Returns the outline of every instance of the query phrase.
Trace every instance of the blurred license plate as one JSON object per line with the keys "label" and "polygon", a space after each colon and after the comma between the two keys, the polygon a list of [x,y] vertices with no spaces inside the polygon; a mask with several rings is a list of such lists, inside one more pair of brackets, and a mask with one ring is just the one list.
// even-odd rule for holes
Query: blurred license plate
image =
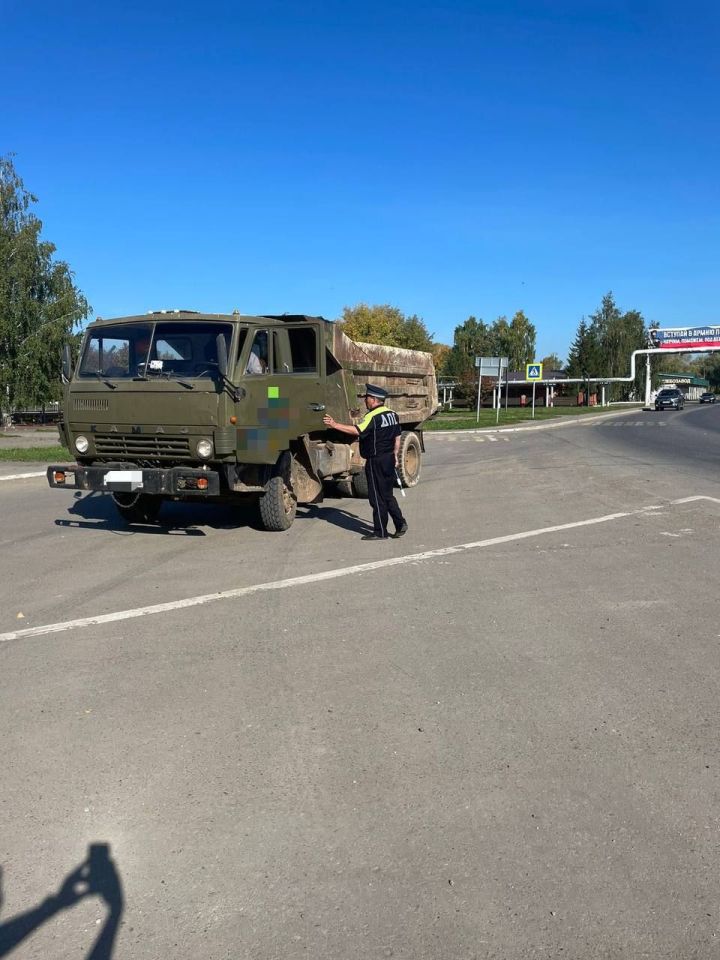
{"label": "blurred license plate", "polygon": [[143,487],[143,474],[142,470],[110,470],[104,475],[103,482],[105,486],[110,486],[114,489],[132,492]]}

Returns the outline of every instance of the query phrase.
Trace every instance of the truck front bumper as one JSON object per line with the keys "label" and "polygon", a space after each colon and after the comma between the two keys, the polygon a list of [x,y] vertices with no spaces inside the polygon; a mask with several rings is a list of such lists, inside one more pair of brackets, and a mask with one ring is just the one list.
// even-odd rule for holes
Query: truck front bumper
{"label": "truck front bumper", "polygon": [[220,495],[220,478],[216,471],[188,467],[156,468],[139,468],[129,465],[85,466],[64,464],[48,467],[47,476],[50,487],[95,491],[116,492],[141,492],[153,496],[210,497]]}

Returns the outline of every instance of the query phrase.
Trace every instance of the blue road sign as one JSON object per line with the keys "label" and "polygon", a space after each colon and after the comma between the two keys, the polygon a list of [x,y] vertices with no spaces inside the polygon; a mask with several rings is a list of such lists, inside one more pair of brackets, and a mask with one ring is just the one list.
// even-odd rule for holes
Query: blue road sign
{"label": "blue road sign", "polygon": [[543,364],[541,363],[531,363],[526,365],[526,379],[530,381],[535,380],[542,380]]}

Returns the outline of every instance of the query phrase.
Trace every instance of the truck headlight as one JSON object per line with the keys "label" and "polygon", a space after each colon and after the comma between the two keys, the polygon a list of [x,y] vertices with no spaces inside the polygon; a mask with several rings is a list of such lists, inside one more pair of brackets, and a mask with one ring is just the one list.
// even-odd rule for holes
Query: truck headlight
{"label": "truck headlight", "polygon": [[197,455],[202,459],[208,459],[212,456],[213,450],[213,446],[211,441],[206,439],[201,439],[197,444],[196,449]]}
{"label": "truck headlight", "polygon": [[75,447],[78,452],[82,454],[86,453],[89,447],[89,442],[87,438],[81,435],[75,439]]}

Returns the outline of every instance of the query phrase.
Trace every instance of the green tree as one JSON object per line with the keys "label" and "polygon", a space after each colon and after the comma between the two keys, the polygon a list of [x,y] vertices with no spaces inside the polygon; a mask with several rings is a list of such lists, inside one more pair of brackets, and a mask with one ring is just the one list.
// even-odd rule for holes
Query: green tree
{"label": "green tree", "polygon": [[439,343],[433,343],[432,348],[433,360],[437,375],[445,375],[447,360],[452,348],[448,345]]}
{"label": "green tree", "polygon": [[699,375],[709,380],[711,389],[717,390],[720,389],[720,355],[716,353],[703,355],[705,356],[698,361],[703,365],[697,370]]}
{"label": "green tree", "polygon": [[[589,324],[583,317],[570,350],[568,365],[569,376],[588,376],[592,379],[606,377],[622,377],[629,373],[631,352],[647,346],[648,333],[642,314],[635,309],[622,313],[616,304],[612,292],[608,292],[603,298],[600,307],[589,317]],[[611,399],[627,398],[632,391],[637,395],[642,395],[644,372],[638,369],[634,384],[612,384],[610,388]]]}
{"label": "green tree", "polygon": [[493,356],[509,356],[511,348],[512,338],[511,326],[505,316],[500,316],[490,325],[489,332],[488,353],[484,355]]}
{"label": "green tree", "polygon": [[590,375],[600,366],[600,347],[596,339],[594,331],[583,316],[580,322],[573,342],[570,349],[567,368],[568,376],[575,378]]}
{"label": "green tree", "polygon": [[454,332],[453,345],[447,357],[444,372],[448,376],[459,380],[472,382],[475,376],[474,360],[476,356],[491,355],[495,345],[490,327],[481,319],[471,316],[465,321],[456,327]]}
{"label": "green tree", "polygon": [[563,370],[564,365],[562,360],[557,353],[554,352],[543,357],[541,361],[544,369],[544,375],[549,370],[559,371]]}
{"label": "green tree", "polygon": [[415,314],[404,318],[400,332],[400,346],[410,349],[432,352],[434,344],[432,335],[428,332],[427,328],[423,320]]}
{"label": "green tree", "polygon": [[91,312],[86,299],[76,286],[69,265],[54,258],[56,246],[41,238],[42,223],[30,209],[38,199],[27,191],[15,168],[12,156],[0,157],[0,404],[7,409],[39,405],[60,397],[60,352],[62,344],[73,341],[73,329]]}
{"label": "green tree", "polygon": [[536,339],[536,329],[521,309],[514,315],[509,325],[507,333],[506,350],[501,353],[508,357],[510,370],[520,370],[524,369],[525,364],[535,359]]}
{"label": "green tree", "polygon": [[353,307],[344,307],[342,316],[338,322],[340,327],[347,336],[356,341],[379,344],[431,352],[433,347],[433,338],[422,319],[416,315],[406,316],[398,308],[388,304],[380,305],[370,305],[361,303]]}

